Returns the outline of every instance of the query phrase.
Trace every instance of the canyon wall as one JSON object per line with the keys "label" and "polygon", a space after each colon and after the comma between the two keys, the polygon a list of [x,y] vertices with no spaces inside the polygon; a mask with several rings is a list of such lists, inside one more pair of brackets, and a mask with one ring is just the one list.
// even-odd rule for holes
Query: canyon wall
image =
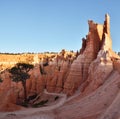
{"label": "canyon wall", "polygon": [[[94,23],[94,22],[90,20],[88,21],[89,27],[89,31],[87,37],[86,35],[86,39],[83,39],[83,43],[80,54],[77,58],[73,63],[71,67],[70,72],[66,80],[64,87],[64,92],[68,94],[68,95],[72,95],[79,86],[85,82],[87,82],[84,86],[88,84],[89,80],[92,80],[94,77],[93,73],[98,74],[94,72],[92,71],[97,71],[100,72],[102,71],[94,70],[96,68],[95,67],[98,68],[99,66],[97,62],[98,61],[98,63],[100,59],[103,64],[104,64],[105,59],[108,64],[107,60],[109,60],[109,63],[111,66],[110,62],[112,63],[109,58],[110,57],[105,55],[110,55],[110,53],[109,53],[112,48],[112,42],[110,36],[110,26],[109,22],[110,19],[108,15],[105,16],[105,21],[103,25],[101,24]],[[104,67],[101,67],[102,70],[102,68],[106,67],[107,64],[105,64]],[[99,74],[98,76],[99,78],[101,74]],[[93,67],[95,68],[93,70],[92,66]],[[104,73],[107,75],[109,74]],[[97,61],[94,61],[96,59]],[[102,56],[103,55],[105,56]],[[109,59],[106,59],[107,58]],[[93,76],[90,76],[91,75]]]}
{"label": "canyon wall", "polygon": [[[57,116],[55,117],[58,119],[119,119],[120,117],[120,100],[119,102],[120,96],[120,58],[117,54],[113,52],[112,47],[112,42],[110,32],[110,19],[109,15],[105,15],[105,21],[103,25],[100,25],[101,29],[100,31],[96,29],[100,37],[97,37],[98,39],[95,38],[96,32],[94,35],[94,28],[90,27],[89,31],[92,28],[91,36],[86,39],[87,40],[91,40],[91,47],[86,44],[86,48],[82,48],[82,52],[81,53],[78,57],[73,63],[71,67],[70,72],[66,80],[64,87],[65,87],[64,91],[69,95],[72,95],[79,86],[80,88],[79,95],[76,97],[67,102],[62,106],[58,108],[55,112]],[[85,60],[89,61],[89,65],[85,65],[87,70],[84,70],[85,67],[81,68],[82,67],[81,65],[87,62]],[[84,80],[84,73],[86,74],[86,78]],[[85,50],[88,48],[90,50]],[[87,56],[85,57],[86,52]],[[75,87],[76,88],[71,88],[71,87]],[[91,53],[92,55],[88,54]],[[89,37],[89,32],[88,35]],[[92,37],[91,39],[89,38]]]}
{"label": "canyon wall", "polygon": [[[30,63],[28,59],[30,58],[34,67],[29,73],[30,74],[30,78],[26,81],[27,95],[28,97],[36,94],[38,95],[42,93],[45,90],[43,89],[47,89],[48,92],[54,92],[59,93],[63,91],[63,89],[64,83],[69,71],[69,69],[72,63],[76,56],[76,53],[63,50],[60,53],[56,54],[47,54],[38,55],[40,54],[25,55],[25,58],[23,55],[19,56],[13,55],[1,55],[5,57],[1,57],[1,66],[0,79],[4,80],[0,83],[0,87],[1,105],[0,111],[7,111],[11,110],[13,111],[21,108],[23,107],[17,108],[20,106],[6,106],[18,103],[23,100],[24,100],[24,89],[21,82],[17,83],[13,82],[10,78],[10,74],[8,71],[11,67],[15,65],[15,63],[15,62],[21,62]],[[9,57],[10,57],[9,62],[11,63],[4,63],[2,64],[3,61],[7,62],[7,59]],[[9,96],[5,95],[9,92]],[[12,96],[10,100],[9,101],[10,96]],[[3,99],[6,98],[6,101]],[[14,62],[14,63],[12,63],[10,62]],[[15,57],[14,59],[12,58]],[[4,106],[3,104],[4,101]],[[14,97],[13,95],[14,93]]]}
{"label": "canyon wall", "polygon": [[[91,20],[88,21],[89,29],[88,35],[84,38],[81,40],[83,41],[82,46],[79,53],[69,52],[65,52],[67,51],[63,50],[58,54],[54,54],[51,56],[45,56],[45,57],[37,55],[33,56],[33,54],[30,59],[26,55],[25,60],[25,61],[29,61],[30,60],[34,65],[34,69],[29,72],[31,76],[27,81],[26,88],[27,86],[27,93],[28,97],[33,95],[35,94],[39,95],[45,89],[49,92],[64,93],[68,95],[69,96],[73,95],[78,88],[80,88],[79,94],[82,94],[77,98],[80,100],[74,99],[83,104],[79,101],[84,97],[89,95],[94,95],[94,100],[98,100],[98,98],[95,98],[95,94],[91,93],[96,92],[99,87],[103,86],[103,89],[105,88],[103,85],[108,79],[113,80],[109,77],[111,76],[119,73],[115,73],[116,70],[119,71],[120,59],[118,55],[112,51],[112,42],[110,32],[110,18],[108,14],[106,14],[104,23],[103,24],[99,24],[95,23]],[[24,107],[17,106],[15,102],[19,102],[19,99],[23,99],[23,95],[24,90],[22,85],[20,81],[19,83],[12,82],[9,76],[10,75],[7,70],[2,70],[0,77],[3,81],[0,85],[0,111],[7,111],[11,110],[12,111],[21,109]],[[66,116],[65,118],[69,117],[69,115],[67,115],[61,110],[64,109],[69,112],[70,107],[66,104],[68,107],[68,111],[64,105],[62,108],[58,109],[58,114],[60,111],[59,117],[61,113],[61,115]],[[74,107],[74,110],[79,108],[78,106],[77,108],[77,104],[73,99],[73,103],[72,102],[71,100],[71,104],[75,103],[76,107]],[[104,100],[104,96],[100,98]],[[87,97],[84,99],[88,101]],[[71,115],[73,110],[71,108]],[[113,79],[116,81],[118,78]],[[118,88],[116,88],[116,94]],[[64,119],[64,116],[60,118]],[[97,108],[99,112],[99,110],[96,106],[95,109]],[[84,113],[83,118],[85,114],[86,113]],[[7,62],[7,60],[4,61]],[[92,100],[91,101],[93,104]],[[105,102],[106,104],[106,99]],[[73,117],[74,118],[75,114]]]}

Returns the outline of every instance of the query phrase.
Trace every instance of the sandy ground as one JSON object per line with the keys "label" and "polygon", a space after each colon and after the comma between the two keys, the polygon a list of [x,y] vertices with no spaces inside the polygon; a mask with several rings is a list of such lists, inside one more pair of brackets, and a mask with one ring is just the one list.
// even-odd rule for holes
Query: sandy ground
{"label": "sandy ground", "polygon": [[35,108],[31,108],[18,111],[12,112],[0,112],[0,119],[55,119],[54,115],[52,111],[52,110],[57,108],[64,104],[66,102],[67,96],[65,94],[49,93],[45,90],[44,89],[44,93],[49,95],[58,96],[60,97],[59,101],[53,105],[45,107]]}

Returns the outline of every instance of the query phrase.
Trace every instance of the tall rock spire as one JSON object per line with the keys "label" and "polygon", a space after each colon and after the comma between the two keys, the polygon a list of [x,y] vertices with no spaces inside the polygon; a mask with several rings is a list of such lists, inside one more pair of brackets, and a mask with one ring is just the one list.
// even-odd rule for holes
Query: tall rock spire
{"label": "tall rock spire", "polygon": [[112,42],[110,32],[110,17],[107,13],[105,16],[104,27],[103,41],[103,43],[102,50],[105,46],[105,50],[111,49],[112,51]]}
{"label": "tall rock spire", "polygon": [[[112,50],[112,42],[110,34],[110,18],[108,14],[106,14],[104,24],[101,24],[95,23],[91,20],[88,21],[89,29],[88,36],[87,34],[86,39],[82,40],[85,42],[85,47],[82,48],[82,52],[81,53],[73,63],[72,63],[70,71],[68,76],[64,85],[64,92],[68,94],[68,95],[72,95],[79,86],[85,82],[86,82],[89,76],[89,68],[91,64],[98,56],[98,54],[100,54],[99,56],[105,59],[106,60],[107,55],[110,55],[110,51]],[[111,70],[113,68],[110,68],[110,72]],[[99,60],[97,61],[100,61],[100,57]],[[94,80],[94,77],[93,78]]]}
{"label": "tall rock spire", "polygon": [[105,16],[104,28],[104,32],[108,34],[109,38],[110,36],[110,17],[107,13]]}

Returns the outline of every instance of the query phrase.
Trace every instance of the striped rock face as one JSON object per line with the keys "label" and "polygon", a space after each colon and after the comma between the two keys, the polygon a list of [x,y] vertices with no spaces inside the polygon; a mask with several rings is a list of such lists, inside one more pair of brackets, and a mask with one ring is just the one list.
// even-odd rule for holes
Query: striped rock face
{"label": "striped rock face", "polygon": [[[78,87],[82,86],[80,85],[87,81],[88,84],[89,80],[92,80],[93,79],[94,81],[94,75],[91,79],[90,75],[94,72],[88,71],[91,69],[90,66],[91,65],[93,61],[97,59],[99,62],[100,58],[103,58],[105,60],[106,56],[108,58],[107,61],[109,62],[111,61],[110,56],[112,49],[112,43],[110,35],[110,26],[109,22],[110,19],[108,15],[105,16],[105,21],[103,25],[101,24],[94,23],[94,22],[90,20],[88,21],[89,27],[89,31],[87,37],[86,35],[86,39],[84,38],[83,37],[83,42],[80,54],[77,58],[73,63],[71,67],[70,72],[68,76],[64,85],[64,92],[68,94],[68,95],[72,95]],[[97,65],[95,62],[93,67],[97,67],[98,63]],[[111,64],[109,63],[111,65],[112,65],[112,61]],[[92,71],[94,71],[93,68]],[[112,70],[111,68],[110,72]],[[101,56],[100,54],[101,52]]]}

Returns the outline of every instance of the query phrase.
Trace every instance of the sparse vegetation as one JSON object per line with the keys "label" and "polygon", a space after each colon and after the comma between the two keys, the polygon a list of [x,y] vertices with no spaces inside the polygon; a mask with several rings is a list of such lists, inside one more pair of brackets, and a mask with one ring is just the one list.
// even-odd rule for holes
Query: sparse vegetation
{"label": "sparse vegetation", "polygon": [[4,82],[3,81],[0,77],[0,83]]}
{"label": "sparse vegetation", "polygon": [[24,100],[26,101],[27,100],[26,85],[26,80],[30,78],[30,74],[27,73],[31,70],[30,69],[34,68],[33,67],[33,65],[24,63],[18,63],[8,71],[11,73],[10,79],[11,77],[12,81],[16,82],[20,82],[21,80],[24,90]]}
{"label": "sparse vegetation", "polygon": [[119,57],[120,56],[120,52],[118,52]]}
{"label": "sparse vegetation", "polygon": [[59,99],[59,96],[56,96],[54,99],[55,101]]}
{"label": "sparse vegetation", "polygon": [[48,101],[49,100],[44,100],[40,102],[33,105],[32,106],[32,107],[37,108],[38,107],[45,106],[45,105]]}
{"label": "sparse vegetation", "polygon": [[29,103],[26,101],[25,101],[21,103],[21,106],[26,107],[28,107]]}

